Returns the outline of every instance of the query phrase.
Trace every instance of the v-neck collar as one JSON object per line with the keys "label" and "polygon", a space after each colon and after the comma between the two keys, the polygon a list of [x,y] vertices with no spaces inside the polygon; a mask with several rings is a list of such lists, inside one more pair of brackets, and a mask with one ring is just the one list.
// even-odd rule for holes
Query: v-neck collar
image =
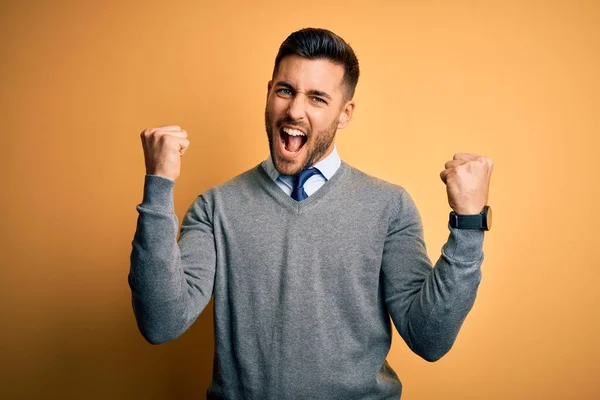
{"label": "v-neck collar", "polygon": [[274,199],[286,208],[294,213],[299,214],[319,201],[338,185],[338,182],[342,181],[350,168],[344,161],[341,161],[339,168],[335,174],[328,181],[324,183],[322,187],[306,199],[301,201],[297,201],[293,199],[279,188],[279,186],[273,181],[261,163],[255,169],[262,186]]}

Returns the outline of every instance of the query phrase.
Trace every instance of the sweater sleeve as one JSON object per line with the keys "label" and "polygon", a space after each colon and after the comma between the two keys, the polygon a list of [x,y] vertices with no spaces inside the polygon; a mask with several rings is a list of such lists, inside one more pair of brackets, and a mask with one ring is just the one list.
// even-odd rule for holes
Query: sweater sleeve
{"label": "sweater sleeve", "polygon": [[448,227],[450,231],[449,238],[442,248],[440,257],[434,267],[426,252],[420,215],[413,201],[407,192],[403,191],[399,203],[398,210],[392,218],[384,247],[382,267],[382,281],[386,306],[398,331],[411,350],[428,361],[436,361],[448,352],[454,343],[461,326],[474,303],[481,276],[481,266],[483,259],[483,245],[484,233],[480,230],[460,230]]}
{"label": "sweater sleeve", "polygon": [[140,332],[150,343],[157,344],[172,340],[179,336],[189,328],[209,302],[213,291],[216,257],[212,225],[207,203],[202,195],[188,209],[182,224],[179,240],[177,240],[178,219],[174,212],[173,196],[174,182],[165,178],[153,175],[146,175],[142,203],[137,206],[138,213],[137,228],[133,240],[128,281],[131,289],[133,309]]}

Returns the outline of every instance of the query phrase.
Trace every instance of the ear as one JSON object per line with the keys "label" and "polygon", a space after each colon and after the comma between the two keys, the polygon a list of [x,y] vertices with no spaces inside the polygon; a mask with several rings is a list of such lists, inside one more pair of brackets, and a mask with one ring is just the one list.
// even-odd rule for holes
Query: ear
{"label": "ear", "polygon": [[273,83],[273,82],[271,79],[268,83],[267,90],[267,98],[271,90]]}
{"label": "ear", "polygon": [[338,129],[342,129],[346,127],[350,122],[352,118],[355,107],[355,103],[354,100],[349,100],[343,107],[339,117],[338,128]]}

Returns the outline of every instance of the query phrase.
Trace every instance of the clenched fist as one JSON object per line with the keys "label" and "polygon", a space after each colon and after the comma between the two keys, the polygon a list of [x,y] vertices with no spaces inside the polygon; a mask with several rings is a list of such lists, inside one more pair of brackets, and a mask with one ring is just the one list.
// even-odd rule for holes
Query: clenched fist
{"label": "clenched fist", "polygon": [[453,160],[449,161],[445,164],[445,170],[441,172],[440,176],[442,180],[446,185],[449,205],[457,214],[464,215],[471,215],[481,213],[488,200],[489,188],[491,176],[493,169],[493,162],[490,158],[464,153],[454,154]]}
{"label": "clenched fist", "polygon": [[187,132],[174,125],[145,129],[141,134],[141,138],[144,151],[144,155],[146,168],[146,174],[157,175],[174,181],[180,176],[181,158],[189,146],[190,142],[187,138]]}

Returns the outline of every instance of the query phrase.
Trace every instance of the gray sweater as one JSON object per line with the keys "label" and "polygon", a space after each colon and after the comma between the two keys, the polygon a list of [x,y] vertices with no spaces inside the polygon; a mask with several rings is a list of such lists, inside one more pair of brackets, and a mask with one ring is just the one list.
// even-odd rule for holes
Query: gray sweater
{"label": "gray sweater", "polygon": [[434,268],[427,256],[420,217],[411,197],[403,188],[367,175],[343,162],[336,174],[307,200],[296,202],[284,193],[260,165],[200,195],[187,211],[177,241],[178,223],[173,204],[174,181],[147,174],[133,245],[129,278],[135,314],[141,334],[152,344],[173,340],[188,329],[213,296],[214,304],[215,353],[213,379],[207,393],[208,399],[399,399],[403,387],[386,360],[392,339],[391,321],[411,349],[426,360],[436,361],[450,349],[466,316],[473,304],[481,276],[483,232],[452,229]]}

